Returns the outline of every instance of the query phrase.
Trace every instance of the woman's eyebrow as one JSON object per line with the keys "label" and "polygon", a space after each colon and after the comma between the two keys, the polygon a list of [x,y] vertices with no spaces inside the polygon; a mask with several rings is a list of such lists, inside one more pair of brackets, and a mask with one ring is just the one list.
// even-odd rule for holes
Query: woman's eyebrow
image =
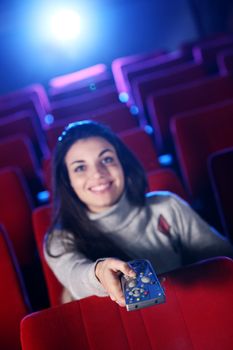
{"label": "woman's eyebrow", "polygon": [[76,163],[83,163],[86,161],[82,160],[75,160],[69,164],[72,165]]}
{"label": "woman's eyebrow", "polygon": [[113,153],[115,151],[111,150],[113,149],[107,148],[105,149],[104,149],[100,152],[99,157],[100,157],[107,152],[109,152]]}

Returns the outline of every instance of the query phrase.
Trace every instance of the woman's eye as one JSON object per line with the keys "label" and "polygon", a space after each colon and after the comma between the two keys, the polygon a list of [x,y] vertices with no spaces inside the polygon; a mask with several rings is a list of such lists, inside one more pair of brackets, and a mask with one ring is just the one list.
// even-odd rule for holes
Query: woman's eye
{"label": "woman's eye", "polygon": [[74,171],[75,173],[80,172],[86,171],[85,170],[85,166],[84,165],[80,165],[78,166],[74,169]]}
{"label": "woman's eye", "polygon": [[106,157],[101,161],[105,164],[108,164],[113,162],[114,161],[113,157],[109,156],[107,157]]}

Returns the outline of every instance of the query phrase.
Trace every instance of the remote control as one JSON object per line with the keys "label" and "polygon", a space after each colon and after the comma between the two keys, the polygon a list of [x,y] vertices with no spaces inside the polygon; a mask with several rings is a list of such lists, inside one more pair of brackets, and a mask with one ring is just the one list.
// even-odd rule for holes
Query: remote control
{"label": "remote control", "polygon": [[143,308],[157,304],[165,303],[165,294],[163,289],[160,284],[156,274],[151,264],[148,260],[139,259],[128,262],[130,266],[136,273],[136,277],[131,277],[124,275],[121,277],[121,281],[122,287],[124,293],[126,304],[126,310],[130,311]]}

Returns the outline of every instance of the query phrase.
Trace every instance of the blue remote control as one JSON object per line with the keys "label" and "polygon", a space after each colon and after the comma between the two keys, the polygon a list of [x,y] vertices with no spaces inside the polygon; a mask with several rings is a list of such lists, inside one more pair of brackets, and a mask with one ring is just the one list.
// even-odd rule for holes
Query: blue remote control
{"label": "blue remote control", "polygon": [[124,293],[126,304],[126,310],[130,311],[143,308],[157,304],[165,303],[165,295],[164,291],[152,266],[148,260],[139,259],[128,262],[130,266],[136,273],[136,277],[133,278],[123,275],[121,279],[122,288]]}

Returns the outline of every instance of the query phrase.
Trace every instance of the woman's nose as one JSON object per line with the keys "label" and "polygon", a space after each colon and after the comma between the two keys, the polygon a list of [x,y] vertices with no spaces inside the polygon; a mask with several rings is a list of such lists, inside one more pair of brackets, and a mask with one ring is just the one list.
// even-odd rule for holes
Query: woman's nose
{"label": "woman's nose", "polygon": [[96,178],[102,177],[102,176],[106,174],[106,168],[101,164],[94,166],[92,172],[92,176]]}

